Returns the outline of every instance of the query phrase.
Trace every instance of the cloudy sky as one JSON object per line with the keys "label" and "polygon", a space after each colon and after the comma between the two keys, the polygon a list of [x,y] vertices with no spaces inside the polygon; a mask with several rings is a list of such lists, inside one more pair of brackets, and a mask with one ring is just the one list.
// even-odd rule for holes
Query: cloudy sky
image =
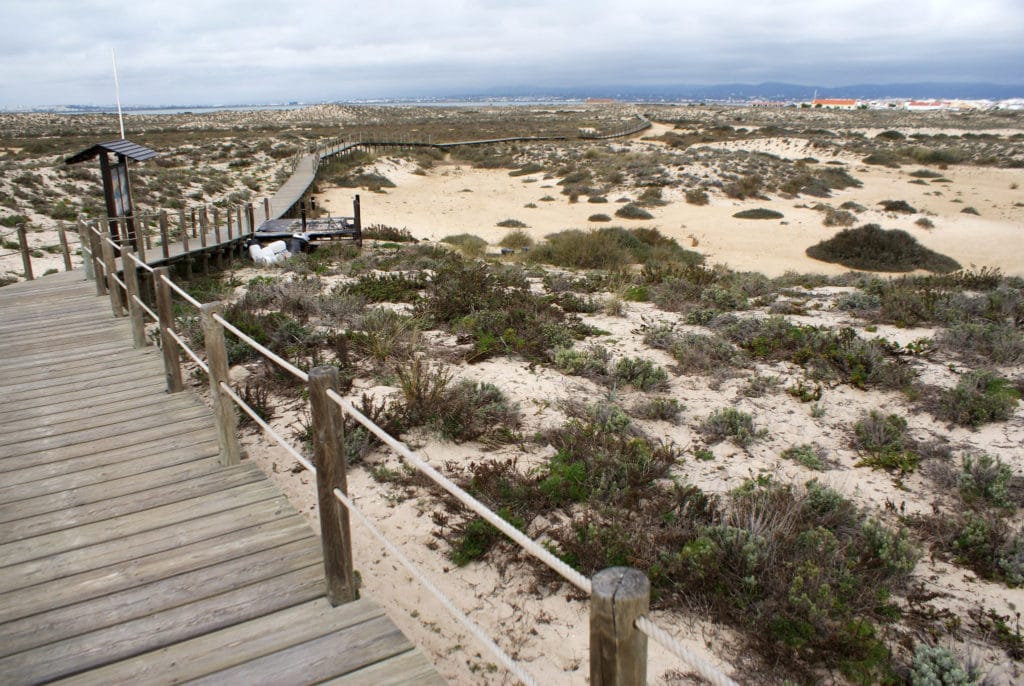
{"label": "cloudy sky", "polygon": [[359,0],[0,0],[0,106],[114,103],[110,50],[115,48],[125,105],[251,103],[480,94],[512,89],[781,81],[822,86],[928,81],[1024,84],[1024,0],[625,0]]}

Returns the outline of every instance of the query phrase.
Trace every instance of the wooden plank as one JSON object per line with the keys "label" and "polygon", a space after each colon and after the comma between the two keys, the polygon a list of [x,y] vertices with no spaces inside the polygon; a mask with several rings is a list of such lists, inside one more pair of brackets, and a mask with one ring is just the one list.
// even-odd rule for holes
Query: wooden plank
{"label": "wooden plank", "polygon": [[22,652],[0,659],[0,683],[12,684],[45,682],[155,649],[314,599],[322,592],[322,579],[319,568],[315,565],[249,586],[244,586],[197,603],[189,603],[166,611]]}
{"label": "wooden plank", "polygon": [[208,457],[165,466],[156,461],[150,469],[142,470],[136,468],[122,478],[113,478],[107,470],[100,479],[94,478],[91,483],[78,483],[72,487],[66,477],[33,483],[43,486],[44,490],[35,490],[32,482],[15,487],[0,488],[0,522],[21,519],[43,513],[100,501],[133,493],[143,492],[160,484],[182,481],[214,472],[218,468]]}
{"label": "wooden plank", "polygon": [[[199,405],[200,401],[195,396],[185,395],[167,396],[159,390],[154,390],[152,386],[140,390],[136,387],[130,387],[123,393],[112,393],[104,386],[101,395],[89,403],[81,402],[56,408],[52,403],[46,416],[46,426],[41,426],[38,417],[14,418],[7,418],[3,425],[6,432],[13,433],[18,432],[26,435],[30,430],[38,432],[40,436],[51,435],[56,425],[66,430],[75,423],[90,419],[101,422],[107,417],[155,405],[166,406],[171,409],[182,408],[191,405]],[[6,440],[10,436],[4,435],[0,440]]]}
{"label": "wooden plank", "polygon": [[[62,461],[71,458],[109,450],[114,451],[130,449],[134,445],[160,439],[167,436],[166,426],[158,425],[130,431],[118,436],[107,436],[91,441],[49,450],[27,453],[20,453],[6,458],[0,451],[0,472],[11,471],[50,462]],[[209,418],[197,413],[195,417],[181,420],[177,427],[182,431],[191,431],[209,426]]]}
{"label": "wooden plank", "polygon": [[251,469],[222,470],[215,473],[196,476],[189,479],[163,484],[150,489],[79,505],[65,503],[51,494],[26,504],[47,507],[45,501],[49,501],[54,505],[50,510],[33,516],[20,517],[16,507],[7,509],[7,514],[18,519],[7,519],[8,526],[0,527],[0,544],[22,540],[48,533],[135,514],[139,517],[146,517],[147,510],[263,481],[266,477],[253,465]]}
{"label": "wooden plank", "polygon": [[[154,466],[162,464],[167,466],[208,456],[211,444],[216,452],[216,436],[211,426],[200,424],[196,427],[182,430],[169,438],[158,436],[148,441],[142,441],[107,451],[92,452],[77,456],[70,456],[62,460],[57,460],[3,473],[5,487],[19,487],[24,484],[60,476],[69,478],[68,485],[72,484],[71,478],[81,472],[102,468],[117,468],[128,462],[134,462],[150,457],[149,463]],[[161,462],[156,459],[162,456],[165,460]]]}
{"label": "wooden plank", "polygon": [[129,376],[152,375],[152,365],[149,360],[139,360],[135,359],[124,362],[113,368],[103,365],[95,365],[81,371],[68,374],[62,377],[59,386],[53,378],[38,378],[33,381],[23,381],[4,385],[4,394],[13,397],[39,390],[54,394],[55,384],[60,388],[68,387],[74,388],[85,382],[94,387],[100,382],[104,382],[122,377]]}
{"label": "wooden plank", "polygon": [[0,446],[0,460],[6,452],[12,456],[24,457],[39,455],[51,455],[67,447],[79,448],[87,444],[94,448],[103,445],[120,444],[120,437],[148,429],[162,430],[167,434],[173,433],[175,424],[189,420],[209,417],[210,411],[203,407],[195,405],[170,412],[158,413],[135,418],[126,419],[122,417],[108,425],[81,429],[45,437],[21,440]]}
{"label": "wooden plank", "polygon": [[445,686],[446,683],[422,654],[413,649],[333,679],[323,682],[323,686]]}
{"label": "wooden plank", "polygon": [[[14,405],[14,399],[4,395],[5,401],[12,403],[0,408],[0,422],[13,421],[27,417],[35,417],[50,407],[59,412],[71,407],[77,407],[91,398],[95,398],[95,389],[84,389],[74,392],[62,392],[57,398],[52,395],[48,398],[42,395],[34,401],[19,397]],[[127,397],[137,397],[141,393],[158,393],[164,388],[158,380],[147,379],[137,380],[130,379],[109,384],[104,384],[104,397],[97,402],[104,403],[108,397],[114,400]]]}
{"label": "wooden plank", "polygon": [[113,683],[155,684],[168,682],[171,673],[175,681],[185,681],[201,677],[318,637],[383,615],[383,611],[375,604],[367,600],[360,600],[340,608],[332,608],[322,597],[312,601],[190,640],[179,643],[78,675],[72,679],[55,683],[82,686],[106,686]]}
{"label": "wooden plank", "polygon": [[30,587],[57,579],[111,566],[128,560],[182,547],[240,529],[263,524],[285,516],[292,516],[296,513],[285,498],[271,490],[262,498],[255,498],[250,502],[216,512],[206,512],[194,520],[178,520],[165,526],[67,550],[57,550],[54,554],[25,561],[0,568],[0,592],[5,593],[14,590]]}
{"label": "wooden plank", "polygon": [[80,405],[65,412],[51,412],[44,425],[34,418],[4,422],[4,432],[0,437],[0,446],[24,441],[47,438],[85,430],[90,428],[111,426],[123,422],[126,415],[135,417],[145,414],[178,411],[202,406],[194,396],[187,395],[167,396],[151,392],[140,396],[134,395],[125,399],[115,396],[109,397],[104,393],[95,405],[84,407]]}
{"label": "wooden plank", "polygon": [[0,624],[0,658],[154,615],[185,604],[198,604],[226,592],[316,565],[318,561],[316,541],[311,536],[276,548],[246,555],[135,587]]}
{"label": "wooden plank", "polygon": [[275,686],[279,684],[317,684],[332,676],[361,668],[413,648],[408,640],[387,617],[379,617],[359,624],[262,657],[256,658],[238,666],[215,673],[191,682],[194,686],[213,686],[227,683]]}
{"label": "wooden plank", "polygon": [[32,493],[30,487],[0,489],[9,497],[6,501],[0,496],[0,522],[8,522],[133,494],[203,476],[217,471],[216,466],[211,466],[208,460],[191,460],[168,466],[159,465],[144,472],[135,472],[121,479],[104,479],[99,482],[72,487],[67,486],[65,478],[47,480],[53,489],[42,493]]}
{"label": "wooden plank", "polygon": [[260,483],[247,485],[170,504],[148,510],[146,516],[130,515],[45,534],[0,545],[0,559],[8,565],[42,558],[71,550],[121,538],[174,523],[183,523],[196,518],[273,497],[276,491],[272,484]]}
{"label": "wooden plank", "polygon": [[29,587],[0,594],[0,622],[6,622],[148,584],[189,570],[209,566],[247,554],[276,548],[284,544],[313,537],[313,532],[302,519],[293,515],[288,517],[278,518],[255,526],[236,528],[221,535],[140,557],[119,561],[114,564],[55,579]]}

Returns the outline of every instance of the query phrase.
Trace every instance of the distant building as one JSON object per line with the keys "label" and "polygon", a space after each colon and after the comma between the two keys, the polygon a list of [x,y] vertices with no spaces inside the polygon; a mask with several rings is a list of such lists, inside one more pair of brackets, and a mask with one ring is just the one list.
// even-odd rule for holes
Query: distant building
{"label": "distant building", "polygon": [[813,100],[812,105],[817,108],[841,109],[848,110],[857,109],[859,102],[855,99],[821,99],[817,98]]}
{"label": "distant building", "polygon": [[759,108],[781,108],[786,107],[789,103],[782,101],[754,101],[750,103],[750,107]]}
{"label": "distant building", "polygon": [[926,101],[910,100],[905,103],[904,108],[909,111],[934,111],[948,108],[948,103],[936,100]]}

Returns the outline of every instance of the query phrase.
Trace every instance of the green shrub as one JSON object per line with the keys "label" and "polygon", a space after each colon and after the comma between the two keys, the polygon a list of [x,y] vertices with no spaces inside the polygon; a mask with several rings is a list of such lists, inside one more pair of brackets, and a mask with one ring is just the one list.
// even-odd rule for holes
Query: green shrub
{"label": "green shrub", "polygon": [[1009,495],[1009,489],[1013,474],[1011,467],[998,458],[994,458],[984,453],[974,456],[967,454],[962,457],[961,470],[958,475],[957,481],[960,494],[964,501],[969,504],[979,503],[983,505],[1005,508],[1013,505]]}
{"label": "green shrub", "polygon": [[856,216],[852,213],[848,211],[829,208],[823,220],[823,226],[839,226],[848,227],[853,225],[856,221]]}
{"label": "green shrub", "polygon": [[863,164],[891,167],[889,168],[899,168],[901,159],[897,156],[887,152],[875,152],[862,159]]}
{"label": "green shrub", "polygon": [[883,210],[887,212],[910,214],[916,213],[918,211],[903,200],[884,200],[877,203],[882,206]]}
{"label": "green shrub", "polygon": [[525,223],[516,219],[509,218],[498,222],[496,225],[500,227],[507,228],[526,228],[527,226]]}
{"label": "green shrub", "polygon": [[909,474],[915,471],[920,459],[914,450],[915,442],[907,435],[907,423],[905,419],[895,414],[884,415],[877,410],[873,410],[854,424],[854,447],[867,455],[857,464],[898,473],[900,475]]}
{"label": "green shrub", "polygon": [[934,272],[947,273],[960,269],[960,265],[953,259],[921,246],[910,234],[901,230],[885,230],[874,224],[869,224],[855,229],[846,229],[829,239],[807,248],[806,253],[809,257],[831,263],[837,263],[850,268],[874,271],[910,271],[916,269],[923,269]]}
{"label": "green shrub", "polygon": [[588,216],[588,221],[593,222],[607,222],[611,221],[611,217],[606,214],[599,213]]}
{"label": "green shrub", "polygon": [[782,317],[770,317],[766,319],[738,319],[734,317],[723,317],[714,324],[730,340],[756,358],[784,360],[802,365],[815,378],[840,380],[860,388],[874,387],[903,388],[914,378],[913,370],[893,354],[891,348],[878,340],[866,341],[857,336],[855,331],[847,327],[837,330],[792,324]]}
{"label": "green shrub", "polygon": [[427,287],[427,280],[421,275],[410,275],[394,272],[374,273],[363,275],[356,281],[345,285],[343,292],[350,295],[358,296],[371,303],[380,302],[409,302],[418,298],[420,292]]}
{"label": "green shrub", "polygon": [[643,219],[652,219],[653,215],[634,203],[629,203],[616,210],[615,216],[626,219],[632,219],[636,220]]}
{"label": "green shrub", "polygon": [[742,357],[732,345],[718,337],[691,333],[679,333],[671,326],[661,325],[649,329],[645,332],[643,340],[645,344],[657,349],[666,350],[679,364],[679,373],[710,373],[742,362]]}
{"label": "green shrub", "polygon": [[655,397],[642,400],[637,406],[633,408],[633,414],[642,419],[666,421],[674,424],[678,422],[680,416],[685,409],[684,405],[674,398]]}
{"label": "green shrub", "polygon": [[744,210],[731,215],[735,218],[746,219],[779,219],[785,217],[782,213],[772,210],[764,208],[756,208],[752,209]]}
{"label": "green shrub", "polygon": [[967,360],[998,365],[1011,365],[1024,361],[1024,331],[1007,323],[987,322],[960,322],[943,329],[939,336],[939,342],[954,351]]}
{"label": "green shrub", "polygon": [[483,255],[488,244],[485,240],[474,235],[468,234],[460,234],[447,236],[441,239],[441,242],[454,246],[463,254],[470,257],[477,257]]}
{"label": "green shrub", "polygon": [[625,357],[619,359],[611,369],[611,375],[616,384],[624,384],[632,386],[636,389],[644,392],[666,388],[668,384],[668,376],[664,369],[649,360],[639,358]]}
{"label": "green shrub", "polygon": [[498,246],[515,250],[532,247],[536,242],[530,235],[523,231],[519,230],[515,230],[508,233],[499,241]]}
{"label": "green shrub", "polygon": [[554,365],[560,370],[567,374],[599,380],[604,379],[608,374],[608,368],[610,361],[610,354],[603,346],[593,345],[585,349],[569,348],[563,348],[555,351],[553,357]]}
{"label": "green shrub", "polygon": [[728,439],[739,446],[746,447],[757,439],[767,435],[767,430],[755,428],[752,415],[733,408],[725,408],[712,412],[700,426],[700,430],[707,439],[716,442]]}
{"label": "green shrub", "polygon": [[918,644],[915,649],[913,664],[911,669],[910,678],[910,686],[973,686],[981,682],[981,676],[970,672],[961,665],[953,653],[947,649],[937,646],[932,647],[925,644]]}
{"label": "green shrub", "polygon": [[685,195],[686,203],[701,206],[709,204],[709,197],[707,191],[702,188],[698,188],[685,191]]}
{"label": "green shrub", "polygon": [[825,452],[821,446],[809,444],[800,444],[789,447],[782,452],[781,457],[795,462],[809,469],[820,471],[827,469],[828,465]]}
{"label": "green shrub", "polygon": [[961,213],[969,214],[977,216],[980,216],[980,212],[975,208],[971,206],[969,206],[962,209]]}
{"label": "green shrub", "polygon": [[955,388],[944,391],[938,405],[936,413],[938,417],[962,426],[976,428],[986,423],[1008,420],[1012,415],[1021,396],[1008,380],[990,371],[982,370],[969,372],[963,375]]}

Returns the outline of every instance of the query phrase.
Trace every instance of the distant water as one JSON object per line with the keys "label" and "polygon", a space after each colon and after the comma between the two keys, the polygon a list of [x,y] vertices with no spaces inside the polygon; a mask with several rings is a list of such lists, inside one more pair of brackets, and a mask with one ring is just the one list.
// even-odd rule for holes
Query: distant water
{"label": "distant water", "polygon": [[[369,101],[329,103],[338,105],[407,107],[411,106],[432,107],[487,107],[552,106],[579,105],[584,100],[562,99],[512,100],[496,99],[494,100],[446,100],[428,101],[406,100]],[[281,111],[294,110],[312,106],[319,103],[268,105],[249,105],[176,107],[135,109],[125,110],[124,115],[149,115],[200,114],[228,111],[244,112],[255,111]],[[117,110],[92,110],[91,112],[111,113]]]}

